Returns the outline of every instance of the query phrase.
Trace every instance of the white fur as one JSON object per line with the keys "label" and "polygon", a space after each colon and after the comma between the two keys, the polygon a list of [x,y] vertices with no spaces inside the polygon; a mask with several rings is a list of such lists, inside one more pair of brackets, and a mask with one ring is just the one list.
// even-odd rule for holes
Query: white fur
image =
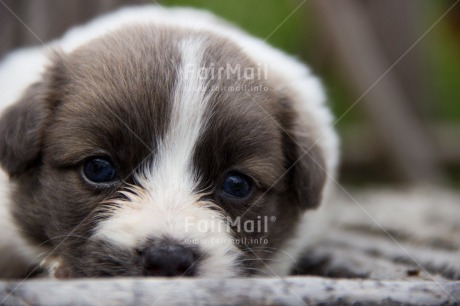
{"label": "white fur", "polygon": [[[202,89],[205,85],[199,74],[199,70],[203,56],[202,41],[195,39],[185,39],[178,44],[181,52],[182,64],[178,71],[178,80],[175,89],[171,114],[172,118],[165,139],[160,139],[158,145],[159,150],[150,171],[146,175],[149,182],[148,189],[161,189],[165,192],[164,196],[168,197],[169,194],[180,193],[184,190],[189,194],[195,188],[198,183],[193,173],[191,173],[193,152],[197,141],[207,121],[204,115],[207,109],[208,97]],[[192,73],[186,73],[187,70],[192,70]],[[195,67],[193,70],[186,67]]]}
{"label": "white fur", "polygon": [[17,101],[21,96],[26,88],[33,83],[39,81],[46,64],[49,62],[45,55],[45,47],[33,47],[35,48],[21,49],[16,51],[5,58],[5,60],[0,63],[0,111]]}

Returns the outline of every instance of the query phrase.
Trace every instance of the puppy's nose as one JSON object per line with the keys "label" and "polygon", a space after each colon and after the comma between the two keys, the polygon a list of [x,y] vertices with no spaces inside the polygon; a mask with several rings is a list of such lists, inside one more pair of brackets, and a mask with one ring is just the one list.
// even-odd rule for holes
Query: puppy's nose
{"label": "puppy's nose", "polygon": [[169,277],[176,276],[192,276],[194,272],[193,266],[194,264],[194,254],[190,249],[180,245],[166,245],[164,246],[152,246],[145,249],[142,255],[143,257],[144,275],[149,276],[165,276]]}

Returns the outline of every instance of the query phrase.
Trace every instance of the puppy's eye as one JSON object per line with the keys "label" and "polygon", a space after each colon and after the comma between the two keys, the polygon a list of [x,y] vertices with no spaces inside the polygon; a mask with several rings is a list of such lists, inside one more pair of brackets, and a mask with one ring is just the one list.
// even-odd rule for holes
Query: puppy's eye
{"label": "puppy's eye", "polygon": [[106,183],[111,181],[115,178],[116,174],[116,170],[114,165],[109,159],[100,157],[94,157],[96,158],[91,158],[86,161],[83,167],[83,173],[86,178],[90,181],[94,183]]}
{"label": "puppy's eye", "polygon": [[229,173],[226,177],[222,186],[222,190],[226,195],[237,198],[244,198],[250,195],[253,186],[252,182],[250,178],[242,174],[238,173]]}

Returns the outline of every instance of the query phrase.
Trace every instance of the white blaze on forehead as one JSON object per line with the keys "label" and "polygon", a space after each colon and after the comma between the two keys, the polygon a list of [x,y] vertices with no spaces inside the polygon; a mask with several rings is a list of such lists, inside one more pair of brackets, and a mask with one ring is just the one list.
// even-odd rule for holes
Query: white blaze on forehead
{"label": "white blaze on forehead", "polygon": [[202,62],[204,49],[202,40],[198,38],[189,38],[179,42],[179,50],[181,54],[181,64],[177,73],[177,79],[172,101],[172,110],[168,129],[164,138],[157,143],[158,150],[151,168],[148,173],[144,173],[146,179],[144,188],[153,188],[156,195],[163,190],[166,194],[176,193],[191,193],[198,183],[192,168],[194,149],[201,133],[207,122],[205,115],[209,98],[204,89],[206,82],[200,76],[200,69]]}

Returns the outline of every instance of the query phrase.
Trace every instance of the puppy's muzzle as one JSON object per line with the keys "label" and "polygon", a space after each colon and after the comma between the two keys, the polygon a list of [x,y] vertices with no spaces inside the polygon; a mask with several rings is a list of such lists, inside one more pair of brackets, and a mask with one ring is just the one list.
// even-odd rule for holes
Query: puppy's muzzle
{"label": "puppy's muzzle", "polygon": [[143,268],[143,274],[146,276],[164,276],[168,277],[179,276],[193,276],[196,270],[195,268],[197,259],[193,251],[185,246],[177,244],[167,244],[169,245],[154,246],[150,246],[139,252]]}

